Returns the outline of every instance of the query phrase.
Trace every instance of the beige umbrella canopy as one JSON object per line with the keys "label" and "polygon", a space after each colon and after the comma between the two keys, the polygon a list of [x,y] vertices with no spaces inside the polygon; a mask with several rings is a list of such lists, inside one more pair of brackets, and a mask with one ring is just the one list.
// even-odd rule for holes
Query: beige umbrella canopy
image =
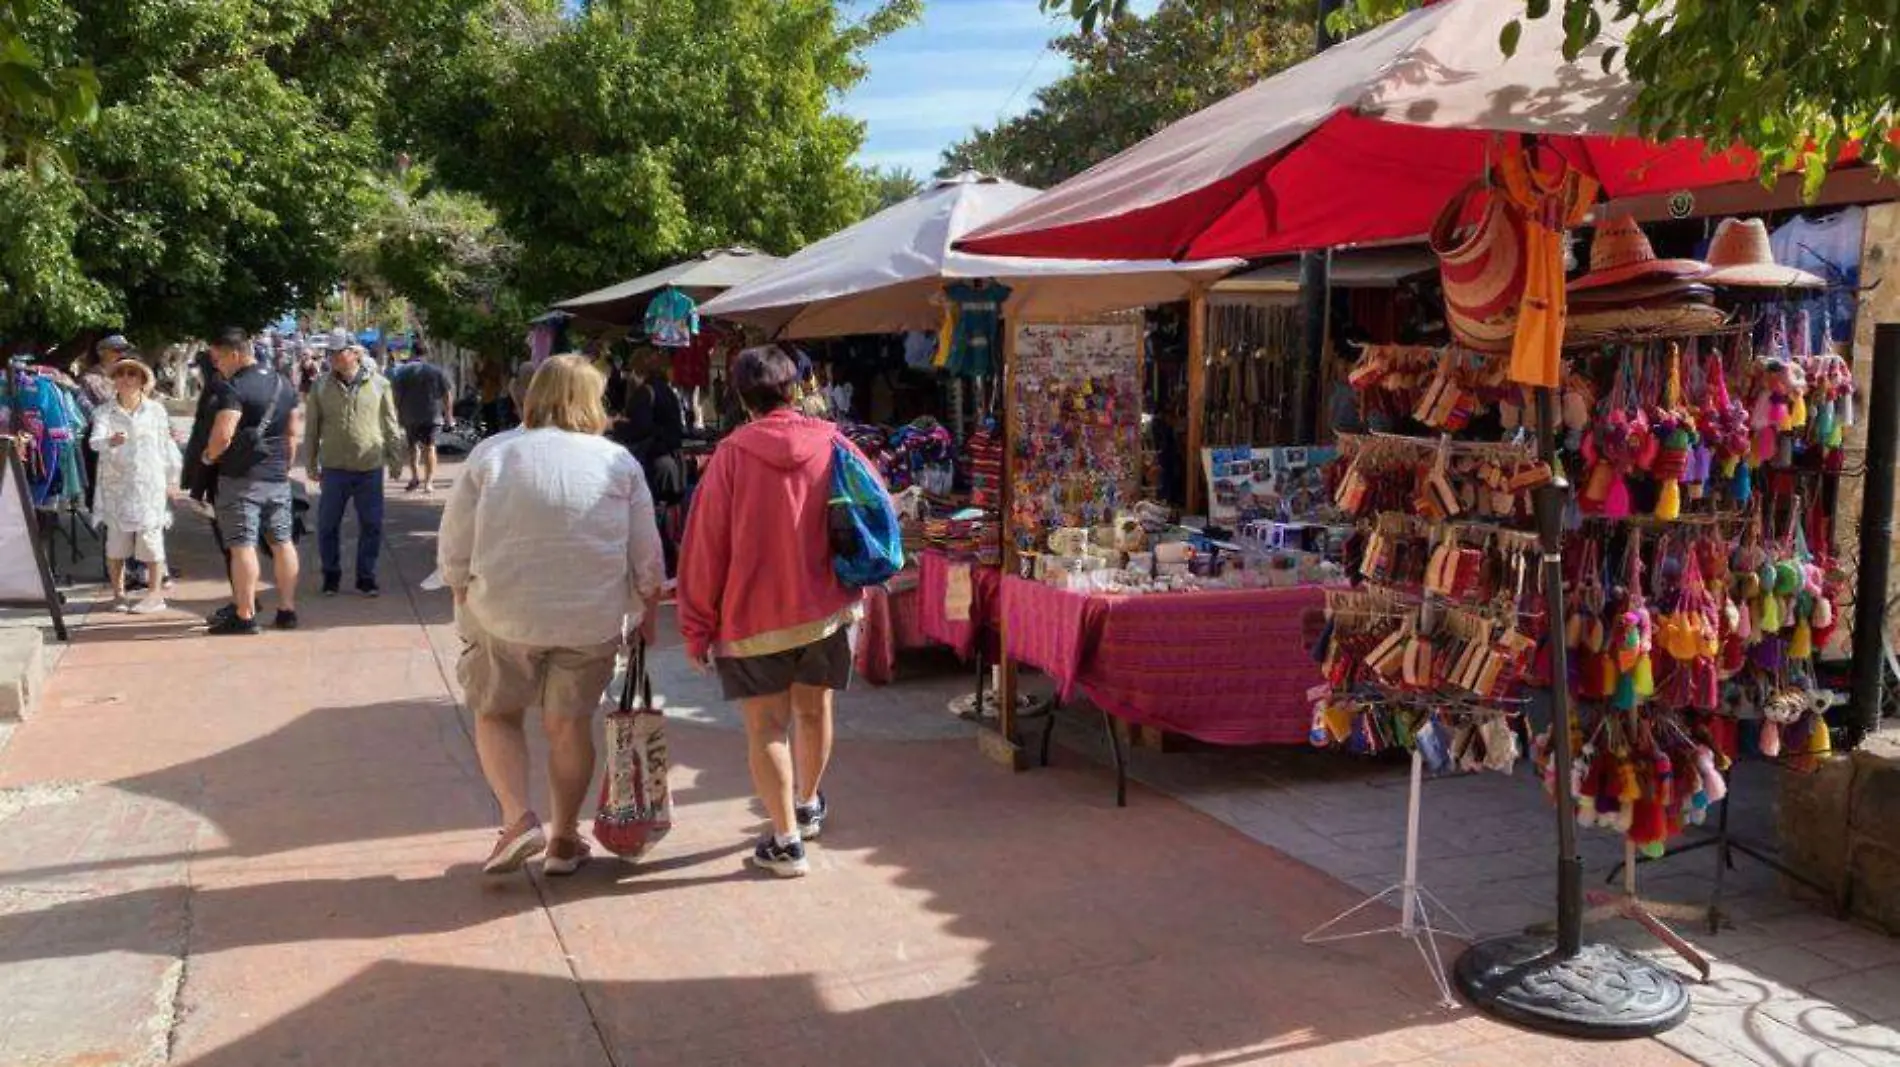
{"label": "beige umbrella canopy", "polygon": [[778,258],[742,246],[709,250],[692,259],[555,304],[554,309],[572,314],[584,320],[621,326],[639,326],[652,297],[670,287],[680,289],[697,302],[704,302],[731,288],[749,281],[780,263]]}

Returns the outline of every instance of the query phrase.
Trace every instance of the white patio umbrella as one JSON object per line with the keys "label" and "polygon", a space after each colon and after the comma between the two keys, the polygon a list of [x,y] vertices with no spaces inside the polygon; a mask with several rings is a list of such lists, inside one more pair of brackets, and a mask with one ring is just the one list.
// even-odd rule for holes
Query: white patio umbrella
{"label": "white patio umbrella", "polygon": [[947,280],[994,279],[1012,288],[1006,312],[1015,318],[1050,320],[1090,315],[1182,299],[1196,279],[1216,277],[1243,265],[1234,259],[1200,262],[1034,259],[969,255],[951,247],[964,234],[1039,195],[1036,190],[983,175],[969,173],[938,181],[918,195],[801,250],[772,269],[700,306],[702,315],[744,322],[785,338],[808,338],[933,328],[941,317],[932,300]]}
{"label": "white patio umbrella", "polygon": [[634,325],[639,322],[653,296],[670,287],[680,289],[695,300],[703,302],[732,287],[747,282],[780,263],[778,258],[742,246],[709,250],[692,259],[555,304],[553,309],[570,313],[584,319],[616,325]]}

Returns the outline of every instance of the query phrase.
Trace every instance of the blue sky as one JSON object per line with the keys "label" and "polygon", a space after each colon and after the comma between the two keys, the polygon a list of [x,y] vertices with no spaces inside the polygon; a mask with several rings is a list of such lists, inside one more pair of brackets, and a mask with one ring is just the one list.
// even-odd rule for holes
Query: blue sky
{"label": "blue sky", "polygon": [[[923,179],[935,172],[942,150],[975,129],[1026,110],[1036,90],[1066,73],[1067,61],[1047,48],[1048,42],[1073,24],[1059,13],[1042,14],[1036,0],[927,0],[922,22],[889,37],[866,54],[870,75],[842,101],[842,110],[867,122],[867,138],[858,160],[865,165],[907,168]],[[1138,2],[1137,10],[1151,9],[1154,1]]]}

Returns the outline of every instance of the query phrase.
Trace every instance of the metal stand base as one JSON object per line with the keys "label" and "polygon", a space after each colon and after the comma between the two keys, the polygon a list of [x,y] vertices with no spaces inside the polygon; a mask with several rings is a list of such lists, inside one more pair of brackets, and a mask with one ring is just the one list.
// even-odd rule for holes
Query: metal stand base
{"label": "metal stand base", "polygon": [[[1445,1008],[1457,1005],[1435,937],[1440,934],[1469,940],[1473,935],[1471,929],[1417,879],[1418,842],[1421,813],[1423,767],[1421,755],[1416,750],[1412,751],[1403,881],[1365,900],[1304,935],[1304,944],[1322,944],[1393,933],[1411,940],[1422,957]],[[1386,902],[1395,905],[1400,913],[1398,922],[1371,929],[1344,931],[1338,929],[1355,916]],[[1434,908],[1437,914],[1456,926],[1450,929],[1434,925]]]}
{"label": "metal stand base", "polygon": [[1538,1030],[1577,1038],[1624,1039],[1653,1036],[1679,1025],[1689,1014],[1690,998],[1681,983],[1670,973],[1618,947],[1599,943],[1583,945],[1575,955],[1559,955],[1554,939],[1519,934],[1473,945],[1457,962],[1454,973],[1460,989],[1473,1005],[1491,1015]]}
{"label": "metal stand base", "polygon": [[[1711,848],[1718,850],[1713,890],[1703,918],[1710,933],[1715,934],[1731,924],[1721,905],[1727,871],[1735,869],[1734,855],[1738,853],[1763,865],[1781,876],[1806,887],[1830,902],[1837,917],[1845,917],[1846,908],[1838,892],[1822,886],[1815,880],[1792,869],[1750,843],[1732,835],[1729,828],[1730,797],[1721,800],[1715,834],[1671,849],[1660,857],[1635,857],[1634,864],[1641,865],[1663,862],[1688,853]],[[1606,881],[1613,881],[1632,860],[1627,859],[1612,870]],[[1731,795],[1734,788],[1733,778],[1725,774]]]}
{"label": "metal stand base", "polygon": [[[1614,919],[1626,919],[1637,923],[1697,970],[1702,981],[1707,982],[1711,975],[1710,963],[1704,956],[1666,924],[1664,920],[1691,921],[1702,916],[1702,909],[1691,905],[1654,901],[1643,898],[1637,889],[1635,873],[1638,862],[1634,844],[1625,838],[1625,859],[1615,869],[1624,873],[1623,892],[1589,891],[1585,898],[1590,907],[1582,917],[1583,924],[1588,925]],[[1527,932],[1537,934],[1554,933],[1554,925],[1550,928],[1534,928]]]}

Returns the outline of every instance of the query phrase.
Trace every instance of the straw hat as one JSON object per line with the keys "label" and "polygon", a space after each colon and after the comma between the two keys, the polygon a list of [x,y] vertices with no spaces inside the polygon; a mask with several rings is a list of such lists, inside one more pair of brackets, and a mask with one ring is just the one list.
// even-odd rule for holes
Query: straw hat
{"label": "straw hat", "polygon": [[130,372],[136,372],[141,379],[141,388],[148,392],[155,387],[155,376],[152,370],[143,363],[133,359],[122,359],[111,366],[107,373],[108,379],[115,379],[123,374]]}
{"label": "straw hat", "polygon": [[1467,234],[1458,227],[1465,207],[1478,188],[1475,184],[1451,199],[1436,220],[1429,241],[1438,258],[1448,325],[1458,343],[1480,352],[1510,352],[1514,340],[1518,307],[1528,277],[1521,220],[1495,195],[1489,200],[1474,230]]}
{"label": "straw hat", "polygon": [[1766,225],[1761,219],[1728,218],[1718,225],[1708,253],[1709,262],[1714,268],[1703,280],[1714,285],[1757,288],[1819,288],[1825,285],[1823,279],[1807,271],[1778,265],[1775,261]]}
{"label": "straw hat", "polygon": [[1688,278],[1671,278],[1663,277],[1618,285],[1595,288],[1569,294],[1568,305],[1571,309],[1598,310],[1621,307],[1658,306],[1688,302],[1713,303],[1714,290],[1700,280]]}
{"label": "straw hat", "polygon": [[1649,240],[1633,217],[1622,216],[1599,225],[1591,247],[1590,271],[1572,282],[1568,288],[1573,292],[1589,290],[1647,278],[1666,277],[1683,279],[1700,277],[1710,270],[1709,264],[1691,259],[1658,259]]}
{"label": "straw hat", "polygon": [[1577,345],[1612,340],[1634,334],[1657,334],[1662,333],[1688,335],[1712,332],[1726,325],[1727,315],[1720,309],[1706,303],[1679,303],[1660,306],[1619,308],[1604,310],[1575,311],[1566,317],[1565,345]]}

